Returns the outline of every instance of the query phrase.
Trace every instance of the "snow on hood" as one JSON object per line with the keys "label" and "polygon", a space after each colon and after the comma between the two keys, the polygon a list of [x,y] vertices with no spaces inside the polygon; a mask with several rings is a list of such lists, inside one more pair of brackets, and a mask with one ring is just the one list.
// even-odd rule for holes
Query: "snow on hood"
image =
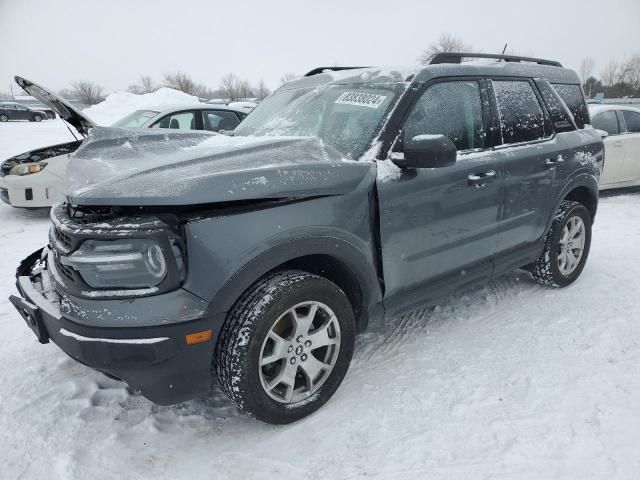
{"label": "snow on hood", "polygon": [[67,196],[69,202],[86,205],[190,205],[241,200],[314,196],[345,193],[355,187],[374,164],[347,160],[338,152],[315,137],[232,137],[201,132],[158,131],[147,129],[141,130],[95,127],[87,139],[72,157],[67,169]]}
{"label": "snow on hood", "polygon": [[118,91],[108,95],[104,101],[88,108],[84,109],[82,113],[88,116],[98,124],[108,126],[137,110],[165,108],[171,107],[178,104],[183,105],[200,104],[198,97],[190,95],[180,91],[164,87],[154,92],[140,95],[124,91]]}

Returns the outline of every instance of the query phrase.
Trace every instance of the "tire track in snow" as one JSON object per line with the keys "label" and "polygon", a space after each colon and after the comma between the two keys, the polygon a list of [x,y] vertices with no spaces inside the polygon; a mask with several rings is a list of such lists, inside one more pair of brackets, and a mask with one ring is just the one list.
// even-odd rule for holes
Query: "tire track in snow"
{"label": "tire track in snow", "polygon": [[[354,371],[356,375],[380,368],[397,360],[403,346],[410,342],[419,342],[427,336],[430,329],[459,322],[476,322],[489,323],[494,319],[503,315],[505,310],[520,306],[517,300],[525,295],[536,295],[548,290],[529,279],[527,274],[518,272],[505,274],[485,284],[468,289],[445,298],[434,304],[429,304],[392,318],[386,318],[381,327],[371,327],[365,338],[358,342],[354,362]],[[532,301],[530,297],[526,301]]]}

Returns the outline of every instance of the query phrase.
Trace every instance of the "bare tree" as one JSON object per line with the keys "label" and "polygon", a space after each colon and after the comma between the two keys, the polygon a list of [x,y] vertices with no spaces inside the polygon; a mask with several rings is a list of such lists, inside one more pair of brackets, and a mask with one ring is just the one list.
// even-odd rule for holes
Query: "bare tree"
{"label": "bare tree", "polygon": [[245,100],[254,96],[253,89],[250,83],[247,79],[243,80],[238,81],[238,88],[239,98]]}
{"label": "bare tree", "polygon": [[638,76],[640,76],[640,55],[636,54],[627,60],[622,62],[618,64],[618,68],[616,74],[616,83],[620,83],[625,84],[632,86],[636,86],[638,83]]}
{"label": "bare tree", "polygon": [[69,88],[65,88],[58,91],[58,95],[65,99],[77,100],[73,91]]}
{"label": "bare tree", "polygon": [[634,89],[640,91],[640,54],[636,54],[628,61],[627,73],[627,80]]}
{"label": "bare tree", "polygon": [[453,52],[470,53],[473,51],[473,47],[465,42],[460,38],[452,34],[444,32],[440,35],[437,40],[431,43],[427,49],[423,51],[419,58],[419,62],[422,64],[427,64],[430,58],[437,53],[448,53]]}
{"label": "bare tree", "polygon": [[594,68],[595,64],[594,60],[590,57],[586,57],[581,60],[579,70],[580,74],[583,84],[590,76],[591,78]]}
{"label": "bare tree", "polygon": [[158,88],[153,80],[150,76],[145,75],[141,75],[139,78],[139,85],[140,85],[143,92],[144,93],[151,93],[155,92]]}
{"label": "bare tree", "polygon": [[613,59],[606,64],[604,68],[601,72],[602,81],[605,86],[611,87],[615,84],[618,77],[618,62]]}
{"label": "bare tree", "polygon": [[75,98],[86,105],[94,105],[104,100],[104,95],[103,88],[94,82],[88,81],[76,81],[71,83],[71,89],[69,93]]}
{"label": "bare tree", "polygon": [[139,79],[137,84],[130,85],[127,90],[132,93],[139,94],[154,93],[158,88],[158,87],[150,76],[140,75]]}
{"label": "bare tree", "polygon": [[255,95],[258,100],[261,100],[267,97],[271,92],[269,88],[267,86],[263,79],[260,79],[259,83],[255,89]]}
{"label": "bare tree", "polygon": [[296,79],[300,77],[296,74],[289,72],[287,73],[285,73],[280,79],[280,83],[283,84],[287,83]]}
{"label": "bare tree", "polygon": [[222,77],[220,84],[220,90],[222,90],[228,99],[231,101],[237,100],[240,96],[240,86],[241,80],[233,73],[228,73]]}
{"label": "bare tree", "polygon": [[162,84],[166,87],[181,91],[190,95],[196,95],[199,87],[202,87],[197,84],[189,74],[180,71],[166,73],[163,77]]}

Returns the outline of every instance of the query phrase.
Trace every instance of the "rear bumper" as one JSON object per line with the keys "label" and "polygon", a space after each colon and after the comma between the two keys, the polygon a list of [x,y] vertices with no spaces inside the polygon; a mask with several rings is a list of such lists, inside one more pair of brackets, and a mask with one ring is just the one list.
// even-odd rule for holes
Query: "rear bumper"
{"label": "rear bumper", "polygon": [[[194,345],[187,345],[184,338],[188,334],[212,328],[213,319],[204,318],[164,325],[139,327],[105,328],[79,324],[61,313],[59,302],[52,298],[52,293],[44,293],[40,279],[41,273],[33,276],[20,274],[29,271],[38,260],[35,254],[24,261],[19,270],[17,285],[20,296],[11,296],[10,300],[42,343],[52,342],[77,361],[109,375],[123,380],[133,389],[152,401],[162,405],[169,405],[188,400],[206,393],[211,385],[211,366],[215,341],[215,335],[210,341]],[[126,301],[133,312],[137,308],[135,299]]]}

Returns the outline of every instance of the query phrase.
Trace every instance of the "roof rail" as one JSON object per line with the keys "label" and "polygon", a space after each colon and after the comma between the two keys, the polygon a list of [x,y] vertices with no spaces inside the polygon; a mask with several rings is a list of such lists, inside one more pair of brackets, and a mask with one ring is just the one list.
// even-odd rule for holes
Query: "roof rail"
{"label": "roof rail", "polygon": [[476,53],[439,53],[432,56],[428,64],[444,64],[453,63],[457,64],[461,63],[463,58],[486,58],[490,59],[503,60],[506,62],[530,62],[549,66],[562,67],[562,64],[556,61],[549,60],[531,57],[525,57],[509,55]]}
{"label": "roof rail", "polygon": [[322,73],[325,71],[338,71],[355,69],[366,68],[370,68],[368,67],[364,67],[360,66],[354,67],[339,67],[336,66],[332,67],[318,67],[313,69],[305,74],[304,77],[309,77],[318,74]]}

